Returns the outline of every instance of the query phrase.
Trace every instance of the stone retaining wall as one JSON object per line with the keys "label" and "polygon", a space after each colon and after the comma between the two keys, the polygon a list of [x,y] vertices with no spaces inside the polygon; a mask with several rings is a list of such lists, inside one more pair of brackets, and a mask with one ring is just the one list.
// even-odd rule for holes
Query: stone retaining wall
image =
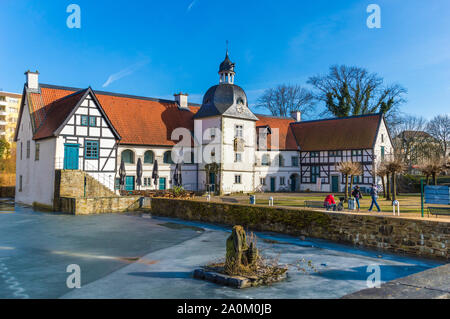
{"label": "stone retaining wall", "polygon": [[297,236],[303,236],[322,239],[395,253],[449,260],[448,248],[450,243],[450,223],[443,221],[415,220],[403,218],[392,218],[380,216],[354,215],[350,214],[281,208],[275,208],[234,204],[212,203],[184,200],[153,198],[151,205],[152,215],[228,225],[241,225],[251,230],[277,232]]}
{"label": "stone retaining wall", "polygon": [[1,188],[0,186],[0,198],[14,198],[15,196],[15,186],[9,187],[2,186]]}
{"label": "stone retaining wall", "polygon": [[[107,187],[102,184],[95,179],[84,171],[76,170],[55,170],[55,197],[76,197],[74,198],[83,197],[103,197],[116,196],[116,194]],[[86,189],[84,186],[85,177],[86,179]]]}
{"label": "stone retaining wall", "polygon": [[72,198],[64,197],[60,198],[60,211],[66,213],[77,215],[102,214],[107,213],[116,213],[132,211],[139,209],[139,197],[105,197],[83,198]]}

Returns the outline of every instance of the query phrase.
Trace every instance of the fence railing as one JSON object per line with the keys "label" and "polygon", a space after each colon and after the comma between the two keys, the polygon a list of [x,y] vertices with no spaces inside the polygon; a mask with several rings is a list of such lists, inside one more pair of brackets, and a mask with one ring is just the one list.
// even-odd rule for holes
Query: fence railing
{"label": "fence railing", "polygon": [[[99,172],[99,168],[88,162],[84,162],[84,170],[83,168],[83,164],[81,160],[79,160],[78,169],[67,169],[65,166],[64,157],[57,157],[55,161],[55,169],[66,170],[78,170],[83,171],[90,176],[99,182],[99,183],[113,192],[115,191],[115,175],[107,175],[108,173]],[[97,188],[100,190],[100,187]]]}

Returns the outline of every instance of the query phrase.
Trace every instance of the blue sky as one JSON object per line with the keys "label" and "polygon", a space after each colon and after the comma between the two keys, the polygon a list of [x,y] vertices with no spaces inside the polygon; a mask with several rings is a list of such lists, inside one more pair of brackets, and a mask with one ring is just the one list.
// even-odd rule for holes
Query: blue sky
{"label": "blue sky", "polygon": [[[38,69],[42,83],[79,87],[91,86],[95,89],[153,97],[172,98],[174,92],[188,92],[192,101],[199,102],[208,88],[218,82],[218,66],[225,54],[225,41],[229,39],[231,59],[237,64],[236,83],[246,89],[251,105],[264,90],[282,83],[306,85],[309,76],[326,72],[331,64],[344,64],[364,67],[379,74],[389,83],[398,82],[408,89],[407,103],[402,106],[402,112],[429,117],[442,113],[450,113],[450,0],[369,0],[328,1],[280,0],[217,0],[127,1],[73,0],[69,1],[1,0],[0,21],[0,90],[22,92],[25,71]],[[367,6],[376,2],[381,8],[382,29],[370,29],[366,26]],[[68,29],[66,7],[73,2],[81,7],[81,29]]]}

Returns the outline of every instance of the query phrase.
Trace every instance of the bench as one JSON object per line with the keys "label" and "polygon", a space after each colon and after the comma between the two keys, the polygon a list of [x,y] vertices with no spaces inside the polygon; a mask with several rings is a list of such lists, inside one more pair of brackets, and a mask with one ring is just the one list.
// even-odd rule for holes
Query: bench
{"label": "bench", "polygon": [[324,203],[323,201],[305,201],[304,204],[305,207],[314,208],[325,208]]}
{"label": "bench", "polygon": [[428,207],[428,217],[431,213],[431,215],[436,215],[437,218],[438,216],[439,215],[445,215],[450,216],[450,207]]}

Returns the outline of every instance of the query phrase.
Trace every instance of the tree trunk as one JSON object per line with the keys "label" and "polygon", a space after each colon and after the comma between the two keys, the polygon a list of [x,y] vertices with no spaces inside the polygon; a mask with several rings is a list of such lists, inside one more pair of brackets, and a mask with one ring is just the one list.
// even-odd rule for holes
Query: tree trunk
{"label": "tree trunk", "polygon": [[386,188],[384,176],[381,176],[382,185],[383,189],[383,197],[386,198]]}
{"label": "tree trunk", "polygon": [[351,196],[353,188],[353,180],[354,176],[352,174],[350,181],[350,194],[349,195]]}
{"label": "tree trunk", "polygon": [[390,192],[390,174],[387,174],[386,176],[387,180],[386,191],[386,200],[390,200],[391,199]]}
{"label": "tree trunk", "polygon": [[345,175],[345,180],[346,178],[345,185],[345,200],[347,203],[348,197],[348,175]]}
{"label": "tree trunk", "polygon": [[395,201],[396,199],[396,174],[394,173],[392,173],[392,201]]}
{"label": "tree trunk", "polygon": [[427,175],[426,176],[426,185],[429,185],[429,179],[430,181],[429,177],[431,176]]}
{"label": "tree trunk", "polygon": [[437,185],[437,174],[435,173],[434,172],[432,176],[433,178],[433,182],[436,187]]}
{"label": "tree trunk", "polygon": [[401,188],[397,185],[399,185],[399,175],[398,175],[394,178],[396,178],[396,195],[399,196],[400,194],[399,189]]}

